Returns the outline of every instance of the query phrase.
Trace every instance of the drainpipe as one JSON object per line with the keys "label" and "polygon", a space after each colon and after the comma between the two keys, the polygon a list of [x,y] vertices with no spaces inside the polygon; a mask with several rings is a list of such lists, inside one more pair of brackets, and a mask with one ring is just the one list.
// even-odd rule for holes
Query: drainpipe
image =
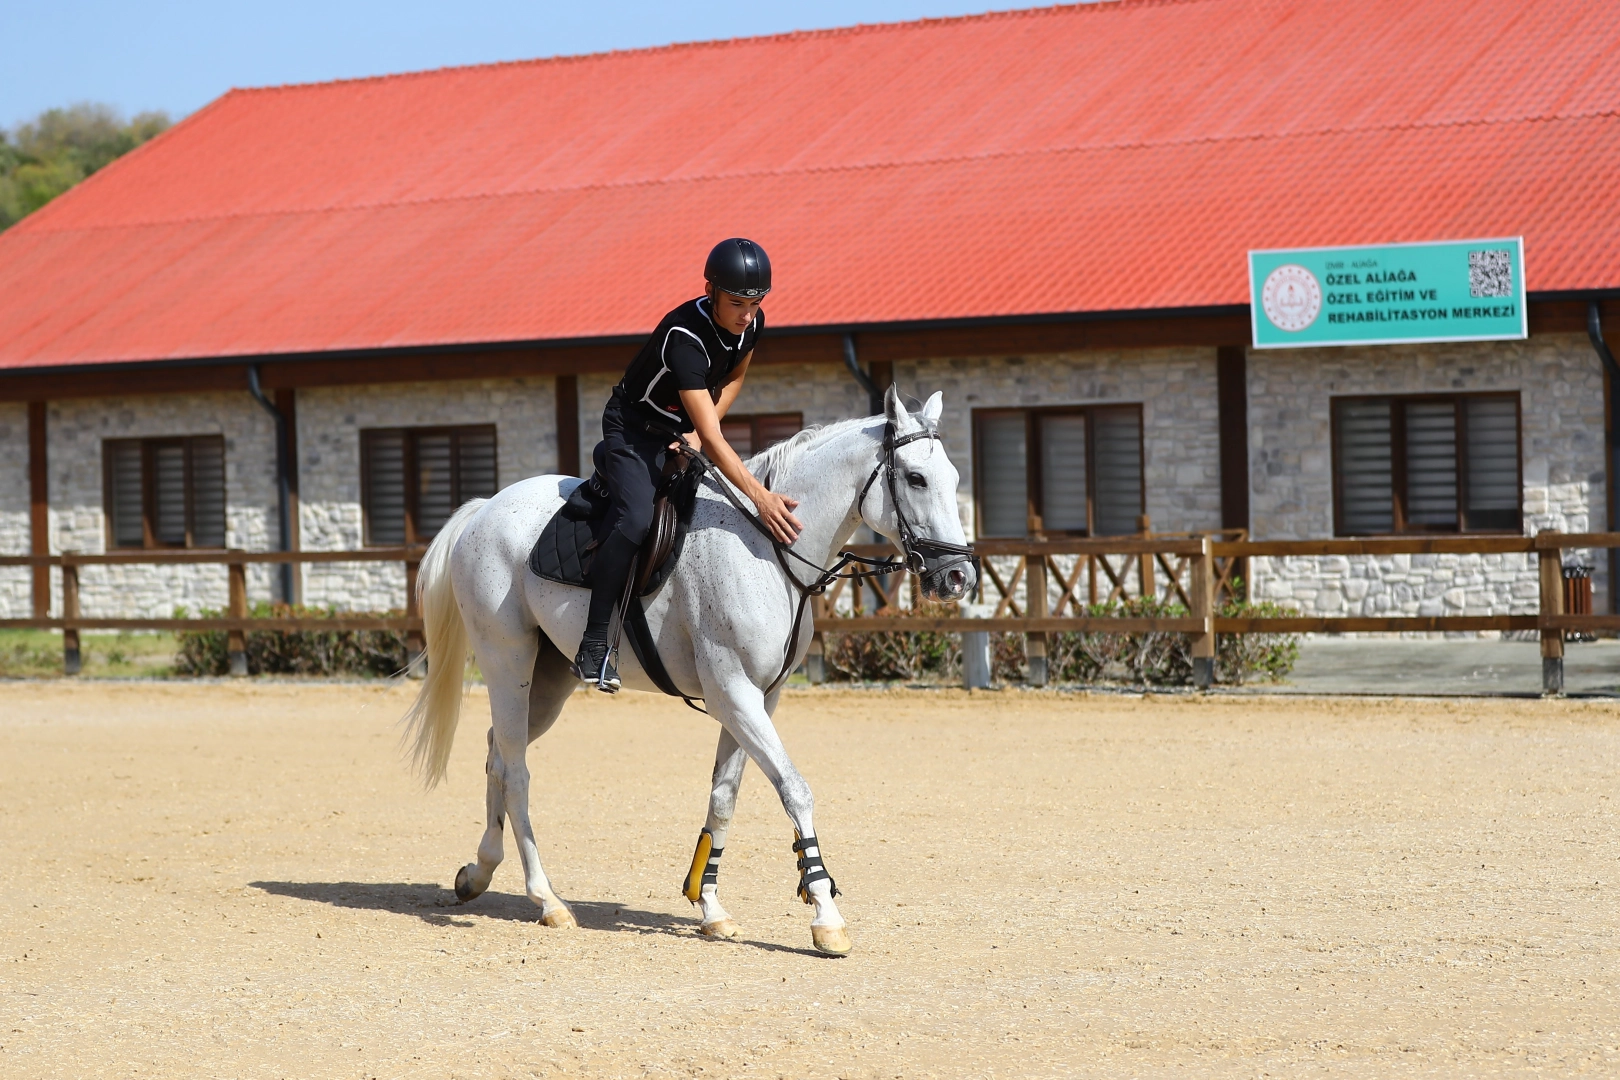
{"label": "drainpipe", "polygon": [[858,361],[853,334],[845,333],[843,337],[843,347],[845,363],[855,380],[867,392],[869,403],[869,415],[882,415],[884,411],[884,394],[878,390],[868,374],[861,367]]}
{"label": "drainpipe", "polygon": [[[262,392],[257,365],[249,365],[248,370],[249,394],[269,413],[275,425],[276,437],[276,466],[278,490],[279,551],[291,551],[290,490],[288,436],[286,418]],[[290,562],[279,565],[282,597],[286,603],[292,603],[294,566]]]}
{"label": "drainpipe", "polygon": [[[1599,302],[1595,300],[1589,302],[1587,325],[1589,338],[1609,378],[1609,419],[1610,425],[1607,466],[1611,480],[1611,493],[1620,487],[1620,442],[1612,428],[1620,422],[1620,366],[1603,338]],[[1612,548],[1608,553],[1610,577],[1609,587],[1611,614],[1620,606],[1620,581],[1616,580],[1620,564]],[[1611,498],[1607,507],[1608,529],[1613,532],[1620,524],[1620,518]]]}

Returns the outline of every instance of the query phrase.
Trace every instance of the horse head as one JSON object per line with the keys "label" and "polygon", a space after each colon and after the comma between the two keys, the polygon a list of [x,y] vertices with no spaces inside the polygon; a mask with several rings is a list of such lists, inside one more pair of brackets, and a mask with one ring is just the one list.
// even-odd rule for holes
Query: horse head
{"label": "horse head", "polygon": [[945,451],[937,429],[943,406],[941,393],[935,392],[916,413],[908,412],[892,385],[886,396],[885,407],[888,430],[880,472],[881,498],[863,499],[861,509],[866,524],[901,547],[918,578],[925,598],[948,602],[964,598],[977,584],[977,567],[968,550],[958,507],[959,473]]}

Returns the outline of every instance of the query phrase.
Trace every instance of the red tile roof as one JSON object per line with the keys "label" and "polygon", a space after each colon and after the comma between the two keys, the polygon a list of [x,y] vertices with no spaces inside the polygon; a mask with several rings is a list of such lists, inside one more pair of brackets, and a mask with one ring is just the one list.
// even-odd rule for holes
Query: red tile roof
{"label": "red tile roof", "polygon": [[1567,0],[1124,0],[1108,3],[477,67],[332,83],[231,92],[0,236],[0,367],[637,335],[697,287],[704,252],[723,235],[751,235],[772,253],[778,288],[767,303],[774,327],[1245,304],[1247,248],[1524,234],[1533,292],[1620,287],[1620,4]]}

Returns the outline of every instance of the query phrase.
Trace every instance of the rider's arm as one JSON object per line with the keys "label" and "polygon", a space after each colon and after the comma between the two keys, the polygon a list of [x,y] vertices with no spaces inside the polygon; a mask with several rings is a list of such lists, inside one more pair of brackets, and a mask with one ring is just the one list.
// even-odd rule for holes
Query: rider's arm
{"label": "rider's arm", "polygon": [[[792,543],[803,526],[791,512],[799,504],[796,500],[771,492],[744,466],[740,458],[725,440],[720,427],[720,414],[708,390],[680,390],[680,398],[709,458],[727,479],[755,505],[761,520],[776,539],[783,543]],[[727,389],[739,384],[732,382]]]}
{"label": "rider's arm", "polygon": [[754,354],[752,349],[736,366],[721,385],[716,410],[717,414],[721,419],[726,416],[741,390],[743,381]]}

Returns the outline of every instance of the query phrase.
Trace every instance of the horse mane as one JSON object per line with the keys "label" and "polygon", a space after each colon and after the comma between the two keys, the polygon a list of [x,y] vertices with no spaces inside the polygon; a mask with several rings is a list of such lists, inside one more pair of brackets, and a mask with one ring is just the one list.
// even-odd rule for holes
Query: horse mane
{"label": "horse mane", "polygon": [[[811,447],[853,429],[863,428],[882,417],[858,417],[825,424],[811,426],[745,460],[745,467],[768,488],[781,479]],[[913,419],[932,431],[938,425],[923,420],[919,413],[913,413]]]}
{"label": "horse mane", "polygon": [[807,427],[790,437],[746,459],[744,465],[768,489],[789,471],[811,446],[825,440],[865,426],[873,421],[873,417],[858,417],[839,421]]}

